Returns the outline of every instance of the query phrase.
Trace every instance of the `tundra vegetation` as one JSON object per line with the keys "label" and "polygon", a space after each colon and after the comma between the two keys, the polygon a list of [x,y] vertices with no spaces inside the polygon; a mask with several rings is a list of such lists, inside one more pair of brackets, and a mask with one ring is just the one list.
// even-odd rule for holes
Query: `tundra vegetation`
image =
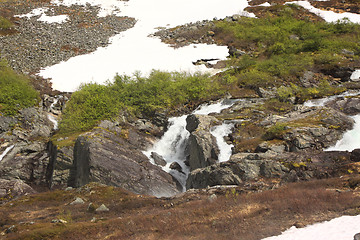
{"label": "tundra vegetation", "polygon": [[38,102],[39,98],[39,94],[31,85],[28,78],[26,76],[18,74],[10,68],[5,60],[1,60],[0,63],[0,114],[9,115],[16,115],[20,109],[33,106]]}

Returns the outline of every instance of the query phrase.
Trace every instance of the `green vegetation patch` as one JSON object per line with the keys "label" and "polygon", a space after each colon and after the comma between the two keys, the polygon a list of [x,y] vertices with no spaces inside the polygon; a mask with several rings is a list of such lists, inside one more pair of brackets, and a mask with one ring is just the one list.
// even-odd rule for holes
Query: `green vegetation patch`
{"label": "green vegetation patch", "polygon": [[318,22],[313,22],[308,19],[297,19],[295,17],[299,11],[299,6],[287,5],[281,7],[277,7],[276,15],[272,15],[264,18],[248,18],[244,17],[235,22],[221,21],[216,22],[215,36],[217,40],[225,44],[244,50],[247,53],[240,56],[235,56],[229,63],[229,70],[226,72],[233,77],[225,77],[226,81],[234,83],[241,87],[246,87],[253,88],[260,87],[289,85],[290,82],[298,84],[305,71],[321,72],[349,62],[358,59],[357,55],[360,53],[360,25],[354,24],[347,20],[338,21],[334,23]]}
{"label": "green vegetation patch", "polygon": [[5,30],[11,28],[13,25],[9,20],[1,16],[0,17],[0,30]]}
{"label": "green vegetation patch", "polygon": [[22,75],[15,73],[7,64],[3,59],[0,63],[0,114],[9,115],[13,115],[17,114],[18,110],[24,108],[34,106],[38,102],[39,96],[38,92],[33,88],[26,77]]}
{"label": "green vegetation patch", "polygon": [[175,72],[171,73],[167,72],[153,71],[149,77],[143,77],[136,73],[134,77],[124,76],[116,76],[113,82],[103,85],[91,83],[82,86],[79,91],[75,92],[67,104],[62,120],[59,127],[61,132],[68,132],[83,131],[91,129],[99,120],[116,118],[120,111],[125,110],[133,114],[141,114],[150,117],[157,111],[172,108],[186,104],[193,101],[201,101],[213,96],[221,94],[220,85],[207,75],[198,73],[192,74]]}

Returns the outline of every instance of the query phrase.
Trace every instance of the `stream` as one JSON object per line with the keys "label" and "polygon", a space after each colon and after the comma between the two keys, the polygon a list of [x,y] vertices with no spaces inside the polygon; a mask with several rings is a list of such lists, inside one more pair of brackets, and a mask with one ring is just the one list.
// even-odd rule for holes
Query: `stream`
{"label": "stream", "polygon": [[[143,153],[150,159],[153,164],[156,164],[151,156],[153,152],[158,154],[166,161],[166,165],[163,167],[163,170],[173,175],[183,187],[184,191],[187,177],[189,173],[189,167],[185,165],[186,156],[185,153],[186,144],[190,134],[186,129],[186,119],[188,115],[184,115],[179,117],[174,117],[169,119],[169,127],[161,139],[153,145],[153,147]],[[232,145],[228,145],[223,138],[228,135],[233,127],[233,124],[229,123],[225,123],[211,129],[211,134],[216,138],[220,150],[219,161],[226,161],[230,159]],[[192,114],[205,115],[212,113],[219,113],[224,109],[231,107],[235,101],[220,101],[213,104],[206,105],[202,105],[195,110]],[[183,173],[170,168],[170,165],[174,162],[178,163],[181,167]]]}

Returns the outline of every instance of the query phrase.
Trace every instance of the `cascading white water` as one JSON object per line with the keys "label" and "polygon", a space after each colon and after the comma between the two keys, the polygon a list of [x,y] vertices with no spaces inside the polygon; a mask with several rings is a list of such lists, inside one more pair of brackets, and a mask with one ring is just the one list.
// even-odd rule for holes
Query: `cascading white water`
{"label": "cascading white water", "polygon": [[[180,117],[174,117],[169,119],[169,124],[170,126],[161,139],[152,146],[154,147],[143,153],[148,157],[153,164],[155,162],[151,157],[151,153],[154,152],[160,155],[168,163],[163,168],[163,170],[171,174],[179,181],[182,186],[185,186],[186,180],[189,173],[189,169],[184,162],[186,157],[185,152],[186,142],[189,137],[190,133],[186,129],[186,119],[188,115],[184,115]],[[227,104],[223,101],[207,105],[203,105],[196,109],[193,114],[203,115],[207,115],[211,113],[220,113],[224,109],[229,108],[234,102],[229,101]],[[227,161],[226,156],[231,157],[228,154],[228,147],[224,140],[219,147],[222,161]],[[182,168],[183,173],[170,169],[170,164],[176,161]],[[218,135],[224,134],[228,130],[224,129],[218,130]],[[223,153],[224,150],[227,153]],[[223,151],[224,145],[225,147]],[[228,128],[229,126],[225,127]]]}
{"label": "cascading white water", "polygon": [[325,104],[340,97],[348,97],[360,95],[360,92],[358,91],[356,91],[352,92],[348,91],[341,94],[327,97],[323,98],[316,99],[312,99],[305,102],[304,103],[303,105],[308,107],[321,106],[325,106]]}
{"label": "cascading white water", "polygon": [[337,142],[335,146],[325,149],[325,151],[351,151],[355,149],[360,148],[360,114],[357,115],[352,117],[355,121],[355,123],[353,129],[348,131],[344,134],[342,139]]}
{"label": "cascading white water", "polygon": [[0,161],[2,161],[2,160],[8,153],[10,151],[14,148],[15,145],[10,145],[12,146],[7,147],[4,152],[0,155]]}
{"label": "cascading white water", "polygon": [[[56,118],[55,115],[51,113],[48,113],[47,115],[49,120],[54,124],[54,125],[53,129],[56,130],[57,130],[58,126],[57,116]],[[50,109],[51,112],[51,109],[58,103],[59,99],[57,98],[55,98],[54,102],[51,104],[49,109]]]}
{"label": "cascading white water", "polygon": [[219,162],[221,162],[228,161],[232,153],[232,148],[235,147],[231,144],[228,144],[224,139],[224,137],[228,135],[232,132],[232,128],[234,127],[234,124],[230,123],[224,123],[221,125],[213,127],[210,132],[216,139],[217,144],[220,151],[218,158]]}
{"label": "cascading white water", "polygon": [[[326,149],[323,150],[326,151],[351,151],[357,148],[360,148],[360,114],[351,117],[355,120],[355,122],[354,127],[343,135],[343,138],[338,141],[335,145]],[[356,91],[354,92],[346,92],[339,95],[318,99],[313,99],[305,102],[304,105],[305,106],[311,107],[316,106],[325,106],[325,104],[340,97],[347,97],[356,96],[360,95],[360,91]]]}

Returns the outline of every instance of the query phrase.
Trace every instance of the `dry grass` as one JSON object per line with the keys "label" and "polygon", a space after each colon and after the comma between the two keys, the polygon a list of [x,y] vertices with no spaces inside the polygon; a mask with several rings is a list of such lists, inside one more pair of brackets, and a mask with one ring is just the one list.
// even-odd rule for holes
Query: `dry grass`
{"label": "dry grass", "polygon": [[[153,197],[137,195],[130,193],[118,188],[100,186],[92,184],[77,190],[65,191],[60,190],[24,197],[0,207],[1,216],[7,216],[5,221],[0,224],[1,231],[15,223],[17,231],[6,235],[6,239],[241,239],[254,240],[279,233],[294,224],[303,225],[317,221],[321,221],[347,213],[359,214],[360,200],[359,196],[350,191],[334,191],[339,188],[345,190],[344,186],[348,184],[345,178],[341,179],[332,179],[290,184],[278,189],[255,193],[242,193],[241,189],[216,190],[217,199],[210,201],[209,194],[202,191],[195,193],[187,193],[180,197],[157,199]],[[111,211],[103,213],[88,212],[87,207],[90,202],[99,207],[103,202]],[[85,205],[68,205],[77,195],[86,201]],[[65,219],[68,224],[59,224],[51,223],[52,219]],[[95,216],[96,222],[90,222]]]}

